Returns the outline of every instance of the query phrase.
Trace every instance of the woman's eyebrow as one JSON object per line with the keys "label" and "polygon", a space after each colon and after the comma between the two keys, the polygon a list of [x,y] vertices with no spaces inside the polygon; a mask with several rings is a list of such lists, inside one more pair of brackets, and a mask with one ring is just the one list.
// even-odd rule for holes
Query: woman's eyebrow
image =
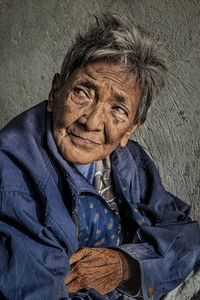
{"label": "woman's eyebrow", "polygon": [[123,96],[116,92],[113,93],[113,94],[115,98],[118,102],[122,104],[127,105],[128,101],[126,97]]}
{"label": "woman's eyebrow", "polygon": [[96,91],[97,89],[97,88],[94,84],[87,80],[84,80],[77,83],[80,85],[82,85],[90,89],[92,89]]}

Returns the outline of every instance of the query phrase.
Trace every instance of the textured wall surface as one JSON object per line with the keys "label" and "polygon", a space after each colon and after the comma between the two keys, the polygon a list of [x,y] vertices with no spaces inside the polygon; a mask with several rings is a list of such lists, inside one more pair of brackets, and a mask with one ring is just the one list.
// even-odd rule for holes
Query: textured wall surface
{"label": "textured wall surface", "polygon": [[150,154],[158,166],[163,182],[167,189],[187,202],[192,205],[192,216],[200,221],[200,144],[199,140],[200,130],[199,120],[200,112],[199,100],[200,90],[200,0],[92,0],[88,1],[80,0],[34,0],[30,1],[24,0],[0,0],[0,92],[0,128],[16,115],[44,99],[48,97],[51,81],[54,73],[59,71],[62,60],[66,50],[73,40],[77,30],[84,28],[90,14],[105,11],[111,11],[125,14],[132,17],[155,36],[159,36],[166,43],[170,53],[171,69],[166,89],[156,103],[150,113],[147,122],[137,133],[134,138],[138,140]]}

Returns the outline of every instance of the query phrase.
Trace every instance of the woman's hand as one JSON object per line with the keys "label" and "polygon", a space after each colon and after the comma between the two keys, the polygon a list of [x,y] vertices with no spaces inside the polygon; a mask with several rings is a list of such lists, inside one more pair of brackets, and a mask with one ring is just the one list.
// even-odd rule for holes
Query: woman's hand
{"label": "woman's hand", "polygon": [[68,292],[76,292],[82,290],[88,290],[92,288],[99,292],[99,293],[103,295],[113,290],[120,285],[121,281],[128,280],[130,275],[127,261],[120,250],[113,250],[105,248],[83,248],[77,252],[73,254],[70,260],[71,267],[71,271],[65,279],[65,282]]}

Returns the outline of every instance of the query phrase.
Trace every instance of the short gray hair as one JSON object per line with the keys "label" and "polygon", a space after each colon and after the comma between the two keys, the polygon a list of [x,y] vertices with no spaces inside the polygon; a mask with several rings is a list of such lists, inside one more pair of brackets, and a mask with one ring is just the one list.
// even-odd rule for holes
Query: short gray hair
{"label": "short gray hair", "polygon": [[139,103],[137,112],[134,120],[134,124],[145,121],[147,113],[155,97],[159,95],[164,86],[168,67],[168,55],[162,43],[151,38],[149,34],[145,32],[142,28],[124,16],[123,17],[115,14],[106,13],[101,15],[100,17],[95,17],[95,23],[91,24],[89,30],[83,35],[78,35],[75,42],[68,51],[63,62],[61,69],[61,80],[62,85],[68,77],[72,74],[74,70],[90,62],[100,60],[108,61],[125,66],[125,68],[133,73],[139,86],[141,97]]}

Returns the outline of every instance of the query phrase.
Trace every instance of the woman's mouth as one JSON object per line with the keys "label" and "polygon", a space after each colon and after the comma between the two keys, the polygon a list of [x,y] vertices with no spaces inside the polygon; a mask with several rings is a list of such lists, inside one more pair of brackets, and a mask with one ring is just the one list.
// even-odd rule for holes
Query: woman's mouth
{"label": "woman's mouth", "polygon": [[76,141],[81,143],[90,145],[93,144],[99,145],[101,143],[97,143],[97,142],[85,137],[80,136],[72,132],[68,133],[68,135],[70,135],[72,139]]}

